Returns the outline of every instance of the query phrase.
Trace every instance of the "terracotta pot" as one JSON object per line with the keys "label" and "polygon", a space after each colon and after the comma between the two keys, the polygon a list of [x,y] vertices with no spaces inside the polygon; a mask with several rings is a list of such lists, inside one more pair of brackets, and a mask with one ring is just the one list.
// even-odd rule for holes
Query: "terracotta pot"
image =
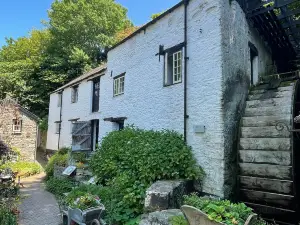
{"label": "terracotta pot", "polygon": [[[224,223],[220,223],[213,221],[212,221],[207,217],[209,216],[200,210],[194,207],[186,205],[185,205],[181,207],[181,209],[188,221],[190,225],[204,225],[202,224],[209,225],[225,225]],[[257,215],[255,214],[251,214],[253,215],[250,215],[244,225],[250,225],[257,219]]]}

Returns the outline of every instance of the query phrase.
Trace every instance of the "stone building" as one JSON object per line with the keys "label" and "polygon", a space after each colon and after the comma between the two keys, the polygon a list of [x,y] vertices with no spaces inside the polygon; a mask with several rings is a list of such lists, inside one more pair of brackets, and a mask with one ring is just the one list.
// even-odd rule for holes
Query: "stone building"
{"label": "stone building", "polygon": [[21,155],[21,159],[25,161],[36,161],[36,152],[38,145],[39,147],[40,139],[38,124],[39,118],[35,115],[23,107],[18,104],[15,100],[9,99],[5,99],[0,102],[0,138],[3,146],[7,146],[10,148],[16,148],[20,151]]}
{"label": "stone building", "polygon": [[[269,69],[275,63],[272,56],[272,49],[248,19],[240,1],[216,0],[183,0],[155,19],[150,22],[116,45],[109,49],[107,56],[107,64],[82,75],[69,83],[56,90],[50,97],[47,143],[47,149],[56,150],[61,147],[69,147],[73,145],[74,150],[85,149],[94,150],[97,143],[109,132],[120,129],[125,125],[133,124],[139,128],[159,130],[164,129],[174,130],[182,134],[187,142],[192,148],[196,159],[205,171],[206,175],[203,186],[203,192],[222,197],[227,197],[234,193],[236,178],[233,174],[236,170],[236,141],[239,122],[246,103],[249,87],[258,83],[260,75],[269,74]],[[90,126],[90,137],[84,134],[86,138],[74,143],[74,133]]]}

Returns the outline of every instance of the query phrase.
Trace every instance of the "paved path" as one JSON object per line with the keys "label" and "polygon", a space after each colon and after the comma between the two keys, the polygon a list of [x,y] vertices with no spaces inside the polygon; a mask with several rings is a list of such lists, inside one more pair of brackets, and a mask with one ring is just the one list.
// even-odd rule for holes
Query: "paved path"
{"label": "paved path", "polygon": [[21,188],[21,194],[23,198],[21,201],[21,204],[19,208],[20,212],[20,216],[19,223],[21,225],[59,225],[60,221],[59,208],[54,196],[50,193],[44,190],[43,180],[46,174],[42,174],[28,178],[23,179],[20,181],[24,184],[24,188]]}

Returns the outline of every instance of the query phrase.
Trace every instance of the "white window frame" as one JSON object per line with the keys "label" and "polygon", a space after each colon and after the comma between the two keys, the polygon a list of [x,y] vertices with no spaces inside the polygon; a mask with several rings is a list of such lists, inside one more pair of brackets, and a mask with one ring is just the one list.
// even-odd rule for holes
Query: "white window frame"
{"label": "white window frame", "polygon": [[13,133],[21,133],[22,131],[22,120],[18,119],[13,119]]}
{"label": "white window frame", "polygon": [[114,96],[118,96],[124,94],[125,84],[125,75],[121,75],[123,76],[120,76],[116,78],[114,78],[114,83],[113,81],[114,89],[113,87]]}
{"label": "white window frame", "polygon": [[180,83],[182,82],[182,50],[178,51],[174,53],[173,54],[173,84]]}
{"label": "white window frame", "polygon": [[[165,66],[164,81],[164,85],[167,86],[168,86],[180,83],[182,82],[182,77],[183,73],[182,69],[183,67],[182,54],[183,51],[181,50],[170,53],[165,53]],[[170,79],[169,68],[169,56],[171,53],[172,57],[172,75]]]}
{"label": "white window frame", "polygon": [[73,88],[72,86],[71,99],[71,103],[73,103],[73,104],[78,102],[78,98],[79,86],[74,86]]}

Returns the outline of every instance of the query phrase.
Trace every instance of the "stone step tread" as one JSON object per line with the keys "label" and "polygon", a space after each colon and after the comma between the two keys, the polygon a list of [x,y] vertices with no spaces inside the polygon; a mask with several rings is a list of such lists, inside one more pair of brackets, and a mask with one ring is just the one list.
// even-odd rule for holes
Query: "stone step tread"
{"label": "stone step tread", "polygon": [[240,124],[244,127],[252,127],[269,126],[276,126],[279,122],[283,122],[289,125],[291,124],[291,115],[281,114],[279,114],[275,116],[262,116],[244,117],[242,119],[242,124]]}
{"label": "stone step tread", "polygon": [[240,141],[239,146],[241,150],[247,149],[260,150],[277,150],[290,151],[291,147],[291,145],[290,138],[240,138]]}
{"label": "stone step tread", "polygon": [[246,101],[246,108],[258,108],[262,107],[279,106],[291,106],[292,104],[292,99],[289,97],[285,98],[272,98],[260,100],[254,100]]}
{"label": "stone step tread", "polygon": [[275,116],[279,114],[291,115],[292,110],[291,106],[281,107],[270,107],[266,106],[268,107],[252,108],[246,108],[245,110],[244,117],[261,116]]}
{"label": "stone step tread", "polygon": [[[258,127],[242,127],[241,130],[241,137],[245,138],[250,137],[250,138],[263,137],[272,137],[276,138],[280,137],[287,138],[291,136],[290,132],[285,128],[282,130],[278,129],[277,131],[276,126],[262,126]],[[279,128],[278,126],[277,128]]]}

